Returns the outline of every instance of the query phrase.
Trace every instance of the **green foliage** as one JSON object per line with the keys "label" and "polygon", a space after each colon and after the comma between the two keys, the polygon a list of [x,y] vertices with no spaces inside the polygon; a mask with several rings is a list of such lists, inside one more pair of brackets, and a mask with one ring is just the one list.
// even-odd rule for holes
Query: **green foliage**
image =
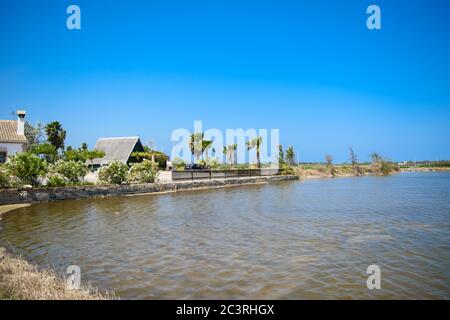
{"label": "green foliage", "polygon": [[67,186],[68,184],[67,180],[61,175],[52,173],[47,176],[47,180],[46,185],[48,187],[60,187]]}
{"label": "green foliage", "polygon": [[232,166],[235,161],[235,156],[238,144],[230,144],[230,145],[226,146],[223,147],[223,153],[226,157],[226,163],[227,161],[230,165],[230,167]]}
{"label": "green foliage", "polygon": [[167,161],[169,158],[169,156],[162,152],[154,150],[151,150],[147,147],[146,147],[148,151],[142,152],[134,152],[130,155],[133,157],[139,162],[143,160],[150,160],[155,161],[158,165],[159,168],[165,168],[166,166]]}
{"label": "green foliage", "polygon": [[285,156],[287,164],[291,166],[295,165],[295,152],[293,146],[291,146],[286,150],[286,154]]}
{"label": "green foliage", "polygon": [[172,163],[174,167],[177,171],[181,171],[185,169],[185,165],[186,165],[185,163],[182,159],[177,157],[173,159]]}
{"label": "green foliage", "polygon": [[198,160],[203,151],[203,146],[202,142],[204,137],[204,133],[198,132],[200,133],[191,134],[189,143],[189,147],[192,155]]}
{"label": "green foliage", "polygon": [[57,151],[55,147],[52,144],[48,143],[42,143],[40,144],[36,144],[32,146],[29,150],[29,152],[37,155],[41,155],[44,156],[45,160],[50,163],[52,163],[56,161],[57,157]]}
{"label": "green foliage", "polygon": [[284,163],[280,165],[279,172],[280,175],[295,175],[296,173],[293,168],[285,163]]}
{"label": "green foliage", "polygon": [[260,156],[260,149],[263,142],[263,141],[262,137],[259,136],[252,139],[246,143],[247,149],[250,150],[254,148],[256,149],[257,165],[259,169],[261,167]]}
{"label": "green foliage", "polygon": [[84,150],[83,153],[86,157],[86,159],[91,161],[91,163],[92,163],[94,159],[101,158],[102,158],[106,155],[105,154],[103,151],[97,150]]}
{"label": "green foliage", "polygon": [[59,160],[54,164],[50,166],[49,171],[49,179],[52,178],[58,180],[62,178],[65,182],[66,185],[78,185],[82,183],[86,175],[89,171],[87,167],[83,162],[70,160],[70,161]]}
{"label": "green foliage", "polygon": [[59,149],[63,149],[64,147],[64,143],[66,136],[66,132],[58,121],[53,121],[45,126],[45,132],[47,136],[47,141],[53,145],[57,150]]}
{"label": "green foliage", "polygon": [[11,187],[11,178],[8,170],[6,166],[2,164],[0,164],[0,188],[7,188]]}
{"label": "green foliage", "polygon": [[32,153],[27,152],[25,153],[21,153],[11,156],[9,162],[5,165],[12,176],[16,177],[21,184],[28,184],[34,186],[39,186],[39,179],[44,176],[47,172],[47,162],[43,160],[39,157]]}
{"label": "green foliage", "polygon": [[217,160],[218,159],[207,159],[206,162],[207,166],[211,169],[213,169],[217,168],[219,164]]}
{"label": "green foliage", "polygon": [[127,180],[132,183],[152,183],[156,181],[158,174],[158,165],[150,160],[145,160],[140,163],[136,163],[132,165],[128,173]]}
{"label": "green foliage", "polygon": [[285,157],[282,145],[280,143],[279,147],[279,151],[278,160],[280,166],[281,166],[285,163],[284,158]]}
{"label": "green foliage", "polygon": [[108,166],[100,168],[99,173],[99,178],[100,182],[112,184],[121,184],[127,181],[128,166],[127,165],[119,161],[112,161]]}
{"label": "green foliage", "polygon": [[69,149],[69,147],[65,150],[64,155],[64,159],[68,161],[77,161],[86,162],[87,158],[87,155],[85,151],[78,149],[74,149],[70,147]]}

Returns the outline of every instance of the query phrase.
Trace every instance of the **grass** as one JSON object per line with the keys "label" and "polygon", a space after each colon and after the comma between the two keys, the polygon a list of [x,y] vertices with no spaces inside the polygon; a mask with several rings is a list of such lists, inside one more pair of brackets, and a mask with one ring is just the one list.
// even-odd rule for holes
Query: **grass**
{"label": "grass", "polygon": [[82,286],[82,288],[76,290],[67,288],[65,280],[59,276],[52,270],[40,270],[18,256],[14,256],[6,253],[4,249],[0,248],[0,300],[97,300],[114,299],[115,296],[107,293],[103,294],[90,286]]}

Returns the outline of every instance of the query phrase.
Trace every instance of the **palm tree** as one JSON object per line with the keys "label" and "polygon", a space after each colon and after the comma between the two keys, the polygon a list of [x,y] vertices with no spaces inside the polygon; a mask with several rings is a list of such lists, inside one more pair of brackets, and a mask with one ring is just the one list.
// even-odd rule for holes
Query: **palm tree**
{"label": "palm tree", "polygon": [[64,143],[66,136],[66,132],[58,121],[55,121],[48,123],[45,128],[45,132],[47,136],[47,140],[58,150],[59,149],[63,149],[64,147]]}
{"label": "palm tree", "polygon": [[208,160],[209,158],[208,153],[208,149],[212,147],[213,141],[211,140],[202,140],[202,151],[201,149],[202,155],[205,154],[205,159]]}
{"label": "palm tree", "polygon": [[196,160],[197,161],[198,161],[200,156],[203,152],[203,145],[202,140],[203,142],[204,133],[194,133],[196,134],[191,134],[190,138],[189,147],[192,155],[195,156]]}
{"label": "palm tree", "polygon": [[231,144],[226,147],[225,145],[223,148],[223,153],[226,157],[231,167],[234,161],[232,160],[236,158],[234,156],[237,148],[237,144]]}
{"label": "palm tree", "polygon": [[248,151],[249,150],[255,148],[256,148],[257,165],[259,169],[261,167],[260,158],[260,148],[263,142],[262,137],[258,136],[253,139],[249,141],[246,143]]}

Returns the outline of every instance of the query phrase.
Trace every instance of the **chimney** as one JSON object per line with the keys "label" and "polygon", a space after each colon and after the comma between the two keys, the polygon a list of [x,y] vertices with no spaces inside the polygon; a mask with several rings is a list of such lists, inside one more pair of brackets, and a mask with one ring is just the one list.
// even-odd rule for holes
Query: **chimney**
{"label": "chimney", "polygon": [[24,135],[25,118],[26,112],[23,110],[17,110],[18,119],[17,130],[18,135]]}

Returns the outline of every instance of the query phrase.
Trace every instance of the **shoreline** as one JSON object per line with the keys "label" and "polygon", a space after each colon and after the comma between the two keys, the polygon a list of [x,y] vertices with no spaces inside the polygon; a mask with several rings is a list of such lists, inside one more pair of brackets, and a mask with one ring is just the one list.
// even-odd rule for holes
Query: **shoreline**
{"label": "shoreline", "polygon": [[[154,183],[140,184],[106,185],[93,185],[69,187],[38,188],[22,190],[14,189],[6,189],[0,190],[0,208],[4,205],[26,204],[66,200],[73,200],[91,198],[101,198],[114,196],[137,195],[196,190],[221,188],[231,186],[262,184],[274,182],[300,180],[296,175],[286,175],[284,176],[270,176],[208,180],[203,180],[179,182]],[[11,209],[6,211],[17,209],[17,207],[11,207]]]}

